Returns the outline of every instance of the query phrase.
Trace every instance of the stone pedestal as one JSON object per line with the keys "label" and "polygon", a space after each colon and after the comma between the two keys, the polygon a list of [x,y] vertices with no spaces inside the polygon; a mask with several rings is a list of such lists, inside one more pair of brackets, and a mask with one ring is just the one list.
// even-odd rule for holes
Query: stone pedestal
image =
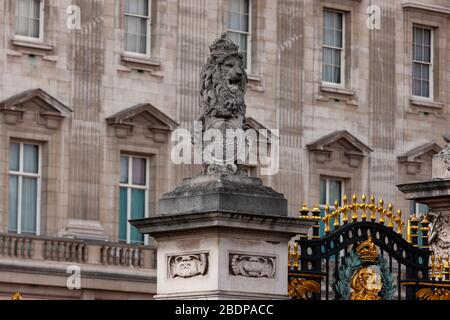
{"label": "stone pedestal", "polygon": [[295,235],[306,232],[305,221],[285,217],[217,212],[166,216],[133,222],[140,232],[153,236],[158,241],[157,268],[157,299],[287,299],[288,259],[287,243]]}
{"label": "stone pedestal", "polygon": [[159,217],[135,221],[131,222],[142,234],[149,234],[158,241],[157,267],[157,299],[288,299],[288,252],[287,245],[291,238],[299,234],[305,234],[313,222],[287,217],[286,201],[282,195],[263,185],[260,180],[242,176],[212,175],[186,180],[183,186],[164,196],[160,206],[163,214]]}
{"label": "stone pedestal", "polygon": [[429,205],[430,210],[429,216],[431,223],[431,231],[429,241],[431,249],[437,256],[444,256],[450,253],[450,179],[437,179],[421,183],[404,184],[398,186],[399,190],[403,192],[407,200],[414,200],[418,203]]}

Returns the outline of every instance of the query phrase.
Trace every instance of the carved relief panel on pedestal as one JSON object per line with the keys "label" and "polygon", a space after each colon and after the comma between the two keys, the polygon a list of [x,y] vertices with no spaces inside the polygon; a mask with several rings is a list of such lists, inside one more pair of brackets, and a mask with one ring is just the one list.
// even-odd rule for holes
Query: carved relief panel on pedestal
{"label": "carved relief panel on pedestal", "polygon": [[230,271],[231,275],[237,276],[241,276],[253,278],[266,278],[271,279],[275,278],[276,270],[276,258],[272,257],[252,255],[248,255],[230,254]]}
{"label": "carved relief panel on pedestal", "polygon": [[206,253],[199,254],[192,254],[172,256],[168,257],[168,279],[183,278],[191,278],[199,276],[205,276],[208,272],[208,263],[209,255]]}

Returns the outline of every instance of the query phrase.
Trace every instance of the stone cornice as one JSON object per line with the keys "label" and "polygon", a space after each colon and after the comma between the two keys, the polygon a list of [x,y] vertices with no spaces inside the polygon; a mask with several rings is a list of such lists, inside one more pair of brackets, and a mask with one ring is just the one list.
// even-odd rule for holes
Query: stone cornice
{"label": "stone cornice", "polygon": [[408,1],[403,3],[402,4],[402,8],[405,9],[414,9],[432,12],[435,13],[450,15],[450,7],[446,7],[435,5],[426,4],[417,2]]}
{"label": "stone cornice", "polygon": [[228,230],[235,232],[238,230],[251,230],[263,233],[269,233],[275,235],[284,234],[291,237],[301,233],[306,233],[307,229],[312,226],[317,222],[286,217],[238,213],[216,212],[208,212],[210,213],[187,214],[164,216],[146,219],[129,221],[130,223],[138,229],[142,233],[158,237],[167,235],[169,236],[175,232],[186,231],[196,231],[204,229],[224,231]]}

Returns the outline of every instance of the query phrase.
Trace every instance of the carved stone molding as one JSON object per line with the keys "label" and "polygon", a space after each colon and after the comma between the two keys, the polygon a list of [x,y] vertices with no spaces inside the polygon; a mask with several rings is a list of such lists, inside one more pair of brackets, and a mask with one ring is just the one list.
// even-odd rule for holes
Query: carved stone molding
{"label": "carved stone molding", "polygon": [[159,143],[164,143],[166,142],[171,131],[177,128],[179,124],[162,112],[150,104],[148,103],[142,103],[121,111],[115,115],[111,116],[106,119],[107,123],[115,129],[116,138],[124,139],[135,134],[135,128],[139,125],[145,125],[144,136],[151,139]]}
{"label": "carved stone molding", "polygon": [[20,122],[24,122],[24,114],[31,111],[37,114],[35,118],[37,123],[46,127],[47,129],[54,130],[58,129],[63,119],[71,117],[72,110],[64,104],[46,92],[40,89],[31,89],[8,98],[0,102],[0,113],[4,113],[5,124],[15,125]]}
{"label": "carved stone molding", "polygon": [[[369,155],[373,150],[347,131],[336,131],[321,138],[307,145],[309,151],[315,155],[315,161],[318,163],[324,163],[332,160],[332,153],[343,149],[344,160],[343,162],[353,169],[361,167],[363,159]],[[335,147],[340,146],[339,149]]]}
{"label": "carved stone molding", "polygon": [[406,167],[406,173],[409,175],[414,175],[419,174],[421,170],[422,164],[426,163],[426,161],[432,161],[428,160],[427,156],[432,157],[443,149],[439,145],[433,142],[422,144],[418,146],[399,156],[398,157],[399,162]]}
{"label": "carved stone molding", "polygon": [[183,278],[191,278],[199,276],[205,276],[208,272],[208,267],[209,253],[203,253],[199,254],[192,254],[172,256],[168,257],[168,279]]}
{"label": "carved stone molding", "polygon": [[276,257],[271,257],[252,255],[248,255],[230,254],[230,271],[232,275],[237,276],[241,276],[253,278],[267,278],[271,279],[275,278],[276,270]]}
{"label": "carved stone molding", "polygon": [[436,256],[445,256],[450,253],[450,213],[446,212],[438,213],[432,212],[429,214],[431,221],[431,230],[430,241],[429,239],[431,249]]}

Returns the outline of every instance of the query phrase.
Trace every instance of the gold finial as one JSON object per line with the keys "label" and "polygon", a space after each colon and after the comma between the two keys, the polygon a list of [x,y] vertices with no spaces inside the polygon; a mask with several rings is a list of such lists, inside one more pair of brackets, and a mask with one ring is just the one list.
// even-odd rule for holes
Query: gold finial
{"label": "gold finial", "polygon": [[344,195],[343,198],[343,205],[344,205],[342,209],[343,217],[343,224],[347,224],[348,223],[350,218],[348,212],[348,206],[347,204],[348,200],[347,195]]}
{"label": "gold finial", "polygon": [[444,259],[444,281],[446,281],[446,282],[450,281],[450,257],[448,253]]}
{"label": "gold finial", "polygon": [[407,224],[407,239],[408,243],[412,243],[411,234],[411,221],[412,220],[408,219]]}
{"label": "gold finial", "polygon": [[399,210],[397,210],[397,219],[396,217],[395,221],[397,224],[397,232],[400,236],[401,235],[403,234],[403,229],[404,223],[402,219],[402,212],[399,208]]}
{"label": "gold finial", "polygon": [[436,265],[435,257],[434,253],[432,256],[431,254],[429,267],[430,271],[430,278],[433,279],[435,278]]}
{"label": "gold finial", "polygon": [[344,207],[347,203],[348,201],[348,199],[347,195],[344,195],[342,200],[343,200]]}
{"label": "gold finial", "polygon": [[336,199],[334,203],[335,209],[336,210],[340,209],[339,208],[339,201],[337,200]]}
{"label": "gold finial", "polygon": [[442,281],[444,279],[443,268],[444,270],[443,256],[438,256],[437,258],[437,262],[436,266],[437,270],[436,269],[437,273],[436,279],[439,281]]}
{"label": "gold finial", "polygon": [[394,221],[395,219],[393,211],[393,207],[392,203],[389,203],[388,208],[388,213],[387,211],[386,215],[389,219],[389,221],[388,228],[393,229],[394,229]]}
{"label": "gold finial", "polygon": [[362,197],[363,204],[360,206],[362,210],[362,214],[361,217],[362,221],[366,221],[367,220],[367,216],[366,209],[367,209],[366,200],[367,199],[365,194],[363,194]]}
{"label": "gold finial", "polygon": [[371,204],[369,205],[371,206],[369,206],[372,212],[371,217],[370,215],[370,219],[372,222],[376,222],[377,217],[376,215],[377,209],[376,211],[375,201],[375,197],[372,195],[370,199]]}
{"label": "gold finial", "polygon": [[303,203],[303,205],[299,211],[301,214],[301,216],[299,217],[303,218],[308,217],[308,213],[310,212],[309,208],[308,208],[306,203]]}
{"label": "gold finial", "polygon": [[291,245],[292,244],[288,243],[288,268],[290,269],[292,265],[291,260],[292,258]]}
{"label": "gold finial", "polygon": [[353,222],[357,222],[358,218],[358,209],[357,200],[357,196],[355,193],[352,198],[353,202],[353,204],[351,206],[353,212],[352,219]]}
{"label": "gold finial", "polygon": [[288,245],[288,265],[289,269],[294,268],[294,269],[298,269],[299,265],[299,257],[300,259],[298,243],[297,242],[295,242],[292,248],[290,242]]}
{"label": "gold finial", "polygon": [[325,230],[324,230],[326,234],[329,234],[331,230],[330,225],[331,215],[329,214],[330,210],[330,208],[328,204],[325,207],[325,215],[323,219],[321,220],[324,222],[325,226]]}
{"label": "gold finial", "polygon": [[385,219],[384,219],[386,212],[387,211],[383,208],[384,206],[384,202],[382,198],[379,200],[380,208],[378,210],[380,214],[379,224],[380,222],[380,224],[384,224],[385,223]]}
{"label": "gold finial", "polygon": [[320,219],[321,210],[320,209],[319,204],[315,204],[314,208],[311,211],[313,215],[316,219]]}
{"label": "gold finial", "polygon": [[340,215],[339,206],[339,202],[337,199],[334,204],[335,208],[335,210],[332,215],[333,215],[334,220],[334,224],[333,225],[335,229],[339,228],[340,226]]}
{"label": "gold finial", "polygon": [[16,293],[12,295],[11,299],[14,300],[23,300],[23,297],[21,293],[20,292],[16,292]]}

